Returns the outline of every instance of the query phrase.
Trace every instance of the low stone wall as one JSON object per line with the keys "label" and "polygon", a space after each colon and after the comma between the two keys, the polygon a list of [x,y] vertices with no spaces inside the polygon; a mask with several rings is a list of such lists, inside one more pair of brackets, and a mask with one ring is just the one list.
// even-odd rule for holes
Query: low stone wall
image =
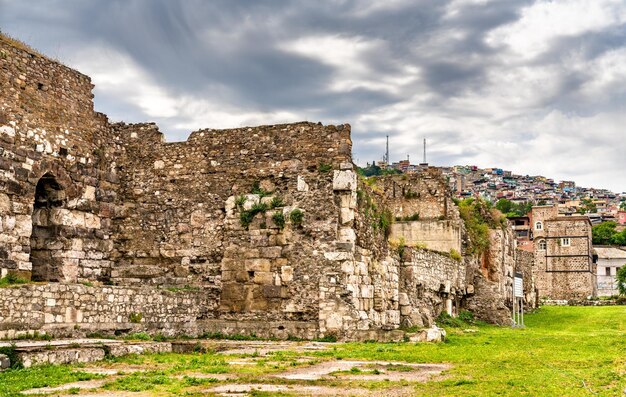
{"label": "low stone wall", "polygon": [[74,337],[91,333],[122,333],[144,331],[169,335],[196,335],[204,331],[198,328],[198,320],[212,318],[219,302],[219,297],[215,290],[185,291],[174,292],[150,287],[87,286],[79,284],[51,284],[29,284],[11,288],[0,288],[0,338],[13,338],[22,334],[37,331],[57,336],[70,336]]}
{"label": "low stone wall", "polygon": [[546,299],[541,301],[541,305],[552,306],[607,306],[626,305],[626,300],[574,300],[576,299],[568,300],[564,300]]}

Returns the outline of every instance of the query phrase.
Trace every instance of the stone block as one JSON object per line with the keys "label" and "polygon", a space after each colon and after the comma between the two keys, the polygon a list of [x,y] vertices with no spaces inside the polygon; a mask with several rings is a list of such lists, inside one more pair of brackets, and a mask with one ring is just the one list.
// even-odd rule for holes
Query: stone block
{"label": "stone block", "polygon": [[282,247],[278,246],[275,246],[271,247],[263,247],[259,249],[259,253],[262,258],[279,258],[281,255],[282,251]]}
{"label": "stone block", "polygon": [[83,194],[83,198],[89,201],[95,201],[96,197],[96,188],[93,186],[86,185]]}
{"label": "stone block", "polygon": [[0,354],[0,370],[4,370],[10,368],[11,365],[10,360],[8,356],[3,354]]}
{"label": "stone block", "polygon": [[269,272],[271,269],[271,264],[270,260],[262,258],[258,258],[256,259],[246,259],[244,262],[244,267],[246,271],[265,272]]}
{"label": "stone block", "polygon": [[344,162],[340,163],[340,170],[353,170],[353,163],[351,162]]}
{"label": "stone block", "polygon": [[356,209],[357,205],[357,195],[356,191],[353,191],[349,192],[345,192],[340,194],[340,204],[341,208],[352,209]]}
{"label": "stone block", "polygon": [[12,207],[11,202],[7,194],[3,193],[0,193],[0,214],[6,214],[10,212]]}
{"label": "stone block", "polygon": [[357,178],[356,173],[350,170],[345,171],[341,171],[335,170],[333,180],[333,190],[338,191],[356,191],[357,187]]}
{"label": "stone block", "polygon": [[260,196],[256,194],[248,194],[246,195],[245,196],[245,201],[243,205],[244,210],[250,210],[254,205],[259,204],[260,200]]}
{"label": "stone block", "polygon": [[282,266],[281,269],[281,280],[286,283],[291,282],[293,279],[293,270],[292,266]]}
{"label": "stone block", "polygon": [[432,327],[421,331],[415,334],[409,336],[409,341],[414,342],[441,342],[445,341],[446,335],[446,331],[437,327],[438,326],[434,325]]}
{"label": "stone block", "polygon": [[332,252],[324,252],[324,256],[327,260],[336,261],[340,261],[352,259],[353,254],[349,252],[330,251]]}
{"label": "stone block", "polygon": [[401,306],[410,305],[410,302],[407,293],[402,292],[398,294],[399,299],[399,303]]}
{"label": "stone block", "polygon": [[274,274],[273,272],[261,271],[255,271],[254,274],[253,282],[257,284],[266,285],[274,285]]}
{"label": "stone block", "polygon": [[347,242],[354,243],[356,240],[356,234],[354,229],[350,227],[343,227],[339,229],[338,236],[338,240],[341,242]]}
{"label": "stone block", "polygon": [[301,192],[307,192],[309,191],[309,187],[302,176],[298,175],[297,178],[297,190]]}
{"label": "stone block", "polygon": [[355,215],[354,210],[349,208],[341,208],[340,211],[340,223],[344,225],[349,224],[354,221]]}
{"label": "stone block", "polygon": [[281,286],[271,285],[265,285],[263,288],[263,296],[266,298],[271,299],[276,298],[280,298],[282,297],[281,292],[282,288]]}

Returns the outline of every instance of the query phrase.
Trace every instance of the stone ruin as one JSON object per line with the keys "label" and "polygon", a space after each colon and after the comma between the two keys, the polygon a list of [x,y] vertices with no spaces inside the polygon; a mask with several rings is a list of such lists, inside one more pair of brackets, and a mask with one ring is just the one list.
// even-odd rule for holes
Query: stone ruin
{"label": "stone ruin", "polygon": [[[443,310],[454,315],[463,307],[471,310],[481,318],[500,324],[510,324],[511,278],[517,266],[533,266],[525,260],[518,263],[511,229],[492,230],[490,250],[478,258],[466,254],[467,235],[442,175],[434,168],[418,174],[382,178],[373,183],[358,176],[352,161],[350,126],[306,122],[224,130],[205,129],[193,132],[185,142],[167,143],[156,125],[113,123],[94,109],[90,78],[40,55],[13,40],[0,35],[0,276],[22,277],[32,282],[0,290],[0,338],[39,331],[58,336],[77,336],[145,331],[167,335],[197,335],[207,332],[254,334],[261,337],[336,338],[343,340],[398,340],[406,327],[429,327]],[[533,302],[534,285],[527,283],[527,301]]]}

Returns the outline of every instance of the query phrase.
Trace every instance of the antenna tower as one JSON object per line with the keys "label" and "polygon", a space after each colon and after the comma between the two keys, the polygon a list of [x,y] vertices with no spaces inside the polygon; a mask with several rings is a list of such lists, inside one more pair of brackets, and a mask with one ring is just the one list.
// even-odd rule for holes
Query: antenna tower
{"label": "antenna tower", "polygon": [[385,154],[384,159],[385,164],[389,165],[389,137],[387,134],[386,139],[386,150]]}

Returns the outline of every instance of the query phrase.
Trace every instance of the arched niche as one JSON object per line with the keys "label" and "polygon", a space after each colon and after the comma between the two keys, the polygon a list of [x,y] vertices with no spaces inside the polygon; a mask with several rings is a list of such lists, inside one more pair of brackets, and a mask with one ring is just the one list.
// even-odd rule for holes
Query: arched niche
{"label": "arched niche", "polygon": [[53,173],[47,172],[38,180],[36,185],[32,216],[33,228],[31,239],[31,251],[30,258],[32,265],[32,281],[64,281],[74,279],[77,267],[63,258],[62,252],[66,249],[67,241],[61,234],[62,229],[59,220],[63,218],[61,212],[66,204],[66,192]]}

